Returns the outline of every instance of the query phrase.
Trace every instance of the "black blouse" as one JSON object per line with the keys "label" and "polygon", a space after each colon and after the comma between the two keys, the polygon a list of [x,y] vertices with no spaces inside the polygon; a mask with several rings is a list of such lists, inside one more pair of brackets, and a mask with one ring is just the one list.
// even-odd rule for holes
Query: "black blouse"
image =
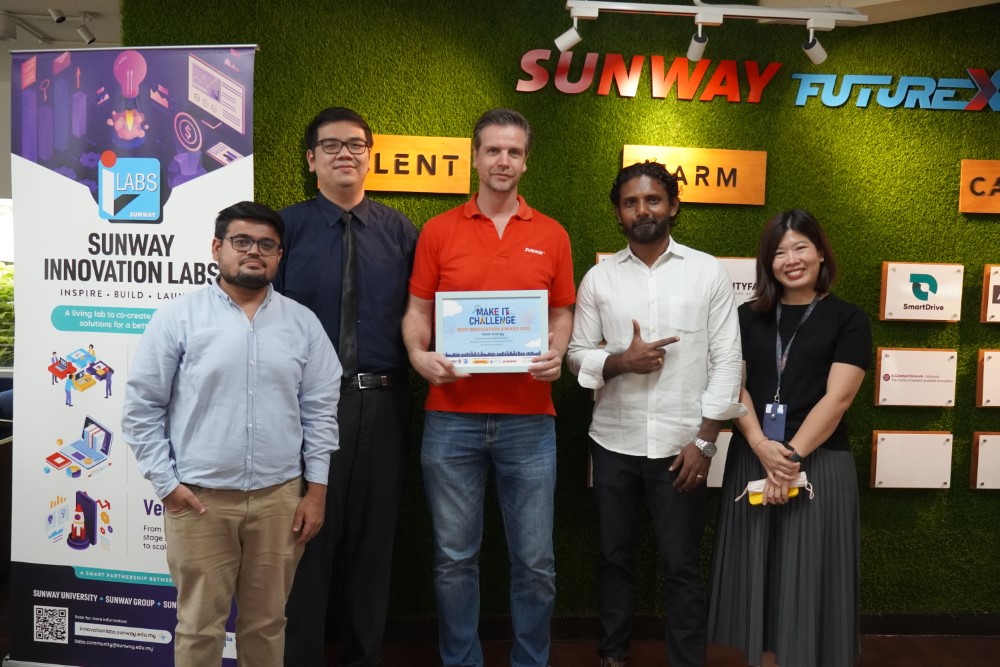
{"label": "black blouse", "polygon": [[[872,359],[872,336],[868,318],[861,309],[831,294],[818,301],[812,313],[799,329],[791,348],[781,382],[781,402],[788,405],[786,420],[786,440],[793,437],[811,410],[825,395],[828,377],[832,363],[849,363],[867,371]],[[773,402],[777,381],[775,350],[776,334],[775,312],[755,313],[745,303],[739,309],[743,356],[747,369],[746,385],[761,424],[766,405]],[[783,305],[781,323],[782,342],[786,347],[808,306]],[[849,449],[846,419],[842,419],[824,446],[829,449]]]}

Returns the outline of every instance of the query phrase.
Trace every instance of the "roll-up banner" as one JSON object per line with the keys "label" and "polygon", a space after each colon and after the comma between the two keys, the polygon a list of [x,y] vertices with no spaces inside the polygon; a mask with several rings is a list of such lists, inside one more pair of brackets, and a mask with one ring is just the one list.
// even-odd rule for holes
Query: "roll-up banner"
{"label": "roll-up banner", "polygon": [[[120,431],[122,396],[131,358],[151,314],[165,301],[205,285],[218,272],[209,252],[216,212],[238,201],[253,199],[253,46],[12,52],[12,182],[17,279],[15,290],[16,333],[12,527],[11,640],[10,665],[44,664],[95,667],[172,665],[177,596],[166,566],[162,505],[138,470]],[[227,637],[226,658],[236,657],[231,634]]]}

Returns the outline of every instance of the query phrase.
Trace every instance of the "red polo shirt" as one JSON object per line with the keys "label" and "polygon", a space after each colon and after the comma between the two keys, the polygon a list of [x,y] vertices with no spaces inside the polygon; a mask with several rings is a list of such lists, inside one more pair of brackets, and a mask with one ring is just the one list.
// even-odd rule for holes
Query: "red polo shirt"
{"label": "red polo shirt", "polygon": [[[506,226],[502,237],[498,236],[493,222],[479,210],[475,195],[470,201],[431,219],[424,225],[418,240],[409,290],[416,297],[433,301],[437,291],[512,290],[548,290],[549,308],[571,306],[575,300],[572,259],[568,234],[559,223],[529,207],[522,197],[518,196],[519,207]],[[505,414],[555,414],[550,383],[535,380],[527,373],[475,374],[444,386],[431,386],[425,406],[426,410]]]}

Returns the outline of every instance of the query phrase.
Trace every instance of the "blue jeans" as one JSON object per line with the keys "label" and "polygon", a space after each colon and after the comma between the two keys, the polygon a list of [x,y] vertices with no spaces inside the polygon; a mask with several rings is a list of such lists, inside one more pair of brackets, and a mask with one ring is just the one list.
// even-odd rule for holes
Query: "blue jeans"
{"label": "blue jeans", "polygon": [[547,415],[515,415],[439,412],[426,412],[421,458],[425,486],[434,528],[434,583],[439,615],[439,647],[444,667],[483,667],[483,654],[477,634],[480,607],[479,558],[483,526],[484,499],[488,470],[493,468],[511,565],[510,607],[514,632],[511,667],[546,667],[550,645],[549,627],[555,599],[555,578],[552,536],[556,469],[556,447],[554,419]]}

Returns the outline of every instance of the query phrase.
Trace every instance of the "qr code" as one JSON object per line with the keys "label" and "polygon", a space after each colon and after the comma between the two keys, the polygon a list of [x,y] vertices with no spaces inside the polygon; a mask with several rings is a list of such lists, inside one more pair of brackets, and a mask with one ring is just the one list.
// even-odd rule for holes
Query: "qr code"
{"label": "qr code", "polygon": [[62,607],[34,606],[34,641],[68,644],[68,608]]}

